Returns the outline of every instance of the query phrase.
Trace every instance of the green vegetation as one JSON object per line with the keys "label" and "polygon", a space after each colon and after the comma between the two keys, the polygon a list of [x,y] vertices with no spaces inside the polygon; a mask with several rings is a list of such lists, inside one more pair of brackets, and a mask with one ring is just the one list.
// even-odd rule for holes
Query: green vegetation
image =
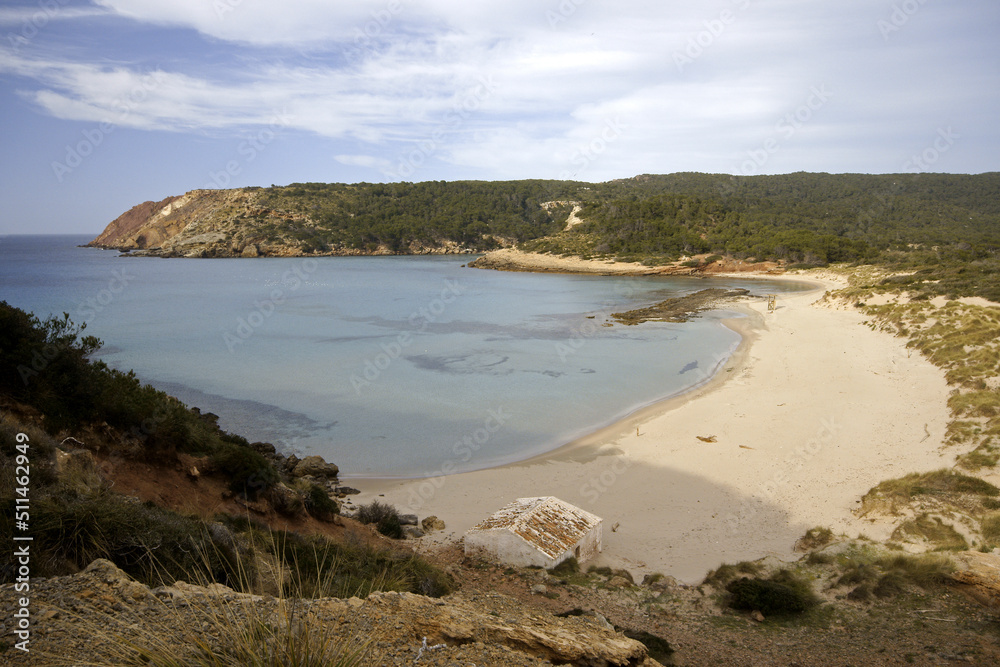
{"label": "green vegetation", "polygon": [[939,174],[860,175],[798,174],[746,177],[690,173],[639,177],[595,185],[575,196],[585,204],[580,216],[586,224],[523,244],[523,249],[583,256],[606,256],[658,265],[688,255],[712,253],[748,260],[779,260],[800,266],[823,265],[833,262],[876,263],[915,276],[905,284],[922,294],[960,296],[977,294],[1000,301],[1000,206],[1000,173],[971,176]]}
{"label": "green vegetation", "polygon": [[309,514],[323,521],[332,521],[334,517],[340,513],[340,507],[330,496],[325,489],[315,484],[310,484],[306,497],[305,506]]}
{"label": "green vegetation", "polygon": [[782,569],[765,579],[745,577],[733,580],[725,586],[728,593],[727,605],[735,610],[758,611],[767,616],[783,616],[800,614],[817,605],[819,600],[812,591],[809,583],[787,570]]}
{"label": "green vegetation", "polygon": [[957,506],[962,505],[968,495],[981,503],[984,498],[992,498],[1000,495],[1000,489],[985,481],[948,468],[928,473],[912,473],[897,479],[884,481],[874,487],[862,498],[862,516],[875,509],[908,505],[910,500],[917,496],[928,496]]}
{"label": "green vegetation", "polygon": [[950,524],[944,522],[940,516],[930,516],[925,512],[912,519],[907,519],[895,529],[891,537],[895,540],[920,540],[930,545],[936,550],[964,550],[968,548],[968,544],[964,537]]}
{"label": "green vegetation", "polygon": [[985,516],[980,519],[980,533],[983,540],[983,548],[987,550],[991,550],[1000,546],[1000,513],[992,513]]}
{"label": "green vegetation", "polygon": [[673,657],[675,651],[667,640],[657,635],[652,634],[644,630],[636,630],[628,628],[617,628],[627,637],[640,642],[647,648],[649,657],[665,664],[669,664]]}
{"label": "green vegetation", "polygon": [[834,539],[834,535],[831,529],[817,526],[806,531],[802,538],[797,541],[796,546],[797,550],[812,551],[821,548],[831,543]]}
{"label": "green vegetation", "polygon": [[851,590],[845,595],[849,599],[863,601],[872,597],[885,598],[895,597],[904,593],[909,586],[930,590],[947,584],[955,566],[946,556],[939,554],[922,554],[918,555],[890,554],[869,550],[853,549],[837,557],[840,575],[834,579],[831,587],[845,587]]}
{"label": "green vegetation", "polygon": [[580,573],[580,566],[576,556],[572,556],[563,561],[550,570],[550,573],[556,576],[566,576]]}
{"label": "green vegetation", "polygon": [[717,588],[723,587],[741,575],[757,575],[763,570],[763,566],[758,563],[750,561],[743,561],[736,564],[724,564],[709,572],[703,582]]}
{"label": "green vegetation", "polygon": [[375,525],[376,529],[382,534],[395,539],[403,538],[403,531],[399,512],[394,506],[374,500],[370,503],[359,507],[354,518],[361,523]]}
{"label": "green vegetation", "polygon": [[469,249],[482,251],[556,232],[564,223],[569,211],[565,207],[548,210],[540,205],[575,191],[580,185],[567,182],[525,180],[508,182],[446,182],[359,184],[296,183],[285,187],[273,187],[262,190],[259,202],[266,207],[305,215],[314,223],[271,232],[289,233],[302,243],[304,252],[325,252],[336,246],[371,251],[382,245],[393,252],[407,252],[411,243],[432,245],[447,240]]}

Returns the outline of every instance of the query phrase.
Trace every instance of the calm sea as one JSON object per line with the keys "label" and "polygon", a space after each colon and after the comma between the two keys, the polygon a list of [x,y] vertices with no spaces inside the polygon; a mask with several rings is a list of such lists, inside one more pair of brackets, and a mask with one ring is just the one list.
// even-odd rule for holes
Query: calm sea
{"label": "calm sea", "polygon": [[795,285],[724,279],[630,278],[492,272],[463,267],[469,256],[292,259],[190,259],[120,258],[117,252],[75,247],[93,238],[80,236],[10,236],[0,238],[0,299],[41,316],[66,312],[105,343],[99,356],[113,368],[134,370],[142,380],[220,417],[222,427],[302,456],[317,453],[338,464],[344,477],[421,476],[488,467],[523,459],[552,449],[653,402],[684,391],[708,379],[736,347],[740,337],[719,322],[733,313],[713,312],[686,324],[648,323],[638,326],[603,326],[609,314],[708,287],[745,287],[756,293],[790,291]]}

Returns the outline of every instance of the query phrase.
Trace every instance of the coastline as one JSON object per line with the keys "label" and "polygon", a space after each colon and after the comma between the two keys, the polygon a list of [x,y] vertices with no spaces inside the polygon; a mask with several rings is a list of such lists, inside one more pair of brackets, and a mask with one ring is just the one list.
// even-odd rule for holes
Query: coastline
{"label": "coastline", "polygon": [[[905,348],[905,341],[864,327],[859,312],[822,303],[820,289],[780,296],[777,309],[769,314],[763,302],[741,302],[749,316],[726,322],[744,338],[723,368],[699,388],[639,410],[617,422],[548,453],[510,465],[444,477],[407,480],[355,480],[364,491],[354,502],[363,503],[378,497],[408,513],[437,516],[446,522],[447,530],[422,538],[423,546],[460,540],[465,531],[513,498],[552,494],[604,518],[604,552],[594,563],[626,568],[638,575],[657,571],[694,584],[718,564],[763,557],[794,558],[794,541],[808,529],[820,525],[853,536],[864,534],[876,539],[888,539],[886,525],[857,518],[851,511],[864,492],[884,479],[949,466],[955,456],[939,452],[948,418],[948,388],[940,370]],[[824,289],[839,286],[833,276],[766,275],[761,278],[816,282]]]}

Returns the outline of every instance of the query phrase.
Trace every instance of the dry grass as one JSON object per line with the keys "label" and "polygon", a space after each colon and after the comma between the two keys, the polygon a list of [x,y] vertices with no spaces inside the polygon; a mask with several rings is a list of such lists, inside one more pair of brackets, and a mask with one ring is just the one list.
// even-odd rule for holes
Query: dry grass
{"label": "dry grass", "polygon": [[898,514],[912,506],[915,498],[925,502],[933,502],[938,505],[968,511],[982,510],[985,499],[1000,497],[1000,489],[984,480],[949,469],[941,470],[925,473],[912,473],[901,478],[881,482],[864,495],[859,513],[861,517],[871,513]]}
{"label": "dry grass", "polygon": [[[192,573],[192,578],[203,591],[182,588],[174,596],[150,597],[156,613],[140,617],[131,609],[91,607],[88,614],[79,615],[78,622],[96,642],[98,656],[87,661],[51,656],[53,663],[107,667],[125,665],[148,665],[154,667],[351,667],[366,664],[374,639],[374,631],[363,637],[344,637],[337,633],[338,625],[321,616],[311,602],[291,597],[289,593],[307,587],[311,574],[294,568],[278,577],[278,595],[274,597],[237,592],[214,583],[203,576],[201,570]],[[244,591],[259,585],[256,566],[239,560],[236,564]],[[330,575],[338,570],[338,563],[326,563]],[[177,634],[183,635],[184,641],[177,641]],[[209,554],[201,554],[207,563]]]}
{"label": "dry grass", "polygon": [[941,517],[931,515],[924,513],[912,519],[908,519],[898,526],[892,534],[892,540],[907,541],[919,540],[924,542],[934,550],[966,550],[969,545],[963,536],[951,525],[944,522]]}

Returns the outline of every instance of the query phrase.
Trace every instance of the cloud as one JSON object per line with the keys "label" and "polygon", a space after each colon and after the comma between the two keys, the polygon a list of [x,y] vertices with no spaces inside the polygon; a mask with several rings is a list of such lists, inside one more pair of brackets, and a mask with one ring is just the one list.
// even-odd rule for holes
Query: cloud
{"label": "cloud", "polygon": [[[20,94],[49,115],[66,120],[115,123],[136,129],[229,134],[286,117],[288,128],[353,145],[327,147],[339,163],[397,175],[410,163],[449,165],[513,177],[569,175],[593,179],[638,172],[692,169],[739,172],[748,154],[776,135],[782,140],[765,169],[822,168],[824,149],[862,165],[866,155],[893,155],[905,138],[927,135],[958,112],[986,129],[990,115],[979,107],[997,104],[997,75],[977,53],[993,36],[970,29],[984,18],[971,10],[951,11],[924,4],[887,43],[876,27],[892,10],[863,0],[818,2],[727,0],[712,5],[626,0],[613,5],[583,0],[484,2],[394,0],[342,3],[312,0],[277,3],[240,0],[96,0],[97,6],[76,9],[83,16],[117,17],[109,37],[129,23],[158,27],[157,39],[169,42],[178,30],[196,32],[216,59],[206,65],[195,51],[144,69],[126,56],[112,60],[93,47],[78,45],[0,52],[0,72],[18,76]],[[789,137],[775,129],[780,120],[805,104],[813,86],[828,86],[834,95]],[[0,22],[25,16],[26,8],[0,12]],[[965,45],[961,60],[952,55],[956,40]],[[976,4],[980,13],[997,14],[992,5]]]}
{"label": "cloud", "polygon": [[93,17],[105,17],[110,14],[107,10],[94,7],[67,7],[64,2],[41,2],[33,6],[17,7],[0,7],[0,26],[13,27],[20,27],[25,30],[29,31],[40,29],[52,21],[71,20]]}
{"label": "cloud", "polygon": [[351,155],[341,154],[333,156],[335,160],[342,164],[350,166],[357,166],[374,169],[381,171],[388,171],[392,165],[388,160],[374,156],[368,155]]}

